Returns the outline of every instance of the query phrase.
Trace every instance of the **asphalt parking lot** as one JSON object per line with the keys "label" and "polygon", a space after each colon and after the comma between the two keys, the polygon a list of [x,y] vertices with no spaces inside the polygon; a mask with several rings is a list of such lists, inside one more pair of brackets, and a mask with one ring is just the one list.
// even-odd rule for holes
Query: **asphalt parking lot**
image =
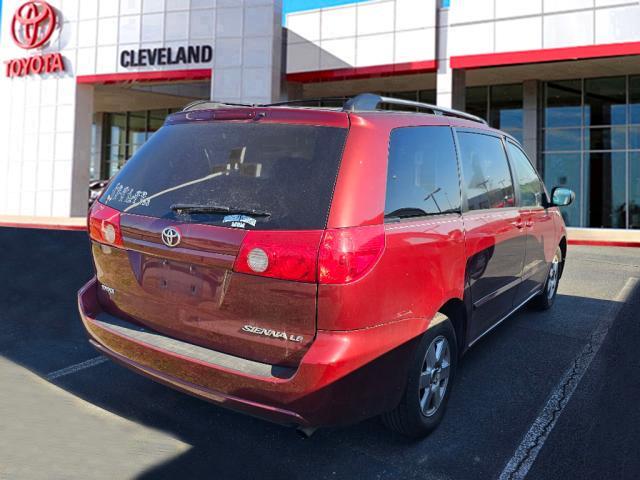
{"label": "asphalt parking lot", "polygon": [[553,310],[543,313],[524,309],[476,345],[463,359],[445,420],[436,433],[417,443],[388,432],[376,418],[348,428],[320,430],[307,440],[291,429],[227,411],[169,389],[101,358],[88,344],[76,311],[75,292],[90,277],[92,270],[85,233],[0,228],[0,425],[0,479],[167,478],[366,478],[480,479],[489,478],[640,478],[640,354],[640,282],[640,248],[570,247],[567,266]]}

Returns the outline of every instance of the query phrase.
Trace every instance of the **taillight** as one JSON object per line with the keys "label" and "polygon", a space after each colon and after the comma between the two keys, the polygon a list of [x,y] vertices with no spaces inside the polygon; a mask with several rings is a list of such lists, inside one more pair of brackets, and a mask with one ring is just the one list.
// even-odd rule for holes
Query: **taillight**
{"label": "taillight", "polygon": [[343,284],[352,282],[364,276],[376,263],[383,253],[385,245],[385,234],[383,225],[359,227],[326,230],[319,249],[318,268],[318,278],[320,284]]}
{"label": "taillight", "polygon": [[385,246],[385,235],[383,225],[378,226],[346,228],[321,231],[249,231],[243,241],[234,265],[234,271],[243,273],[303,282],[317,282],[325,284],[343,284],[352,282],[364,276],[375,264],[382,254]]}
{"label": "taillight", "polygon": [[89,214],[89,234],[91,239],[97,242],[118,247],[122,247],[123,243],[120,225],[120,212],[112,208],[106,206],[100,203],[96,202],[92,207]]}
{"label": "taillight", "polygon": [[234,271],[274,278],[304,282],[315,282],[317,278],[317,263],[318,249],[323,231],[249,231],[243,241],[234,265]]}

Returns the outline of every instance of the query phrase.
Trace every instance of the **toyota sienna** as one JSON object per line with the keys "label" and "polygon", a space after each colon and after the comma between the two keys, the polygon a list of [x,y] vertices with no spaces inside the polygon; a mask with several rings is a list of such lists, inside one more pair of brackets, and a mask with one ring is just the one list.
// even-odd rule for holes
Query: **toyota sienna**
{"label": "toyota sienna", "polygon": [[161,129],[125,165],[91,209],[88,221],[96,275],[78,294],[80,313],[93,347],[119,363],[164,384],[222,406],[309,431],[320,426],[349,424],[380,414],[387,426],[410,437],[422,437],[435,428],[443,416],[460,355],[526,303],[543,310],[552,307],[568,252],[565,225],[557,207],[570,204],[574,193],[560,186],[549,193],[517,140],[471,115],[426,104],[364,94],[348,100],[342,108],[306,108],[283,104],[259,106],[199,102],[169,116]]}

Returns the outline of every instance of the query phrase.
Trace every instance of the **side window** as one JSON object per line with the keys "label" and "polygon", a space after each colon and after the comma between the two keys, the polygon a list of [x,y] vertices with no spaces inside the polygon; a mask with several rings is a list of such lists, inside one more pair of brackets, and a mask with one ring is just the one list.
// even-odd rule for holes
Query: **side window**
{"label": "side window", "polygon": [[539,178],[530,162],[522,150],[511,142],[507,142],[507,147],[514,164],[516,177],[520,192],[520,200],[521,206],[530,207],[542,206],[542,200],[545,193]]}
{"label": "side window", "polygon": [[452,131],[449,127],[431,126],[427,127],[406,127],[393,130],[391,134],[388,167],[385,212],[385,218],[405,218],[444,213],[459,212],[461,204],[457,161]]}
{"label": "side window", "polygon": [[463,178],[463,184],[466,190],[469,210],[513,207],[515,203],[513,183],[506,155],[501,140],[496,137],[479,133],[459,132],[458,134]]}

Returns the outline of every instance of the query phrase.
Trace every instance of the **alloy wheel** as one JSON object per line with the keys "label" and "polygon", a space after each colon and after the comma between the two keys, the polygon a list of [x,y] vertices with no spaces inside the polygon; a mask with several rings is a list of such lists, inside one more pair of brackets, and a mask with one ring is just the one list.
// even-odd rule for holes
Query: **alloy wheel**
{"label": "alloy wheel", "polygon": [[440,335],[432,341],[427,350],[423,363],[420,378],[419,398],[422,412],[425,416],[429,417],[436,413],[441,404],[446,392],[449,381],[451,362],[451,356],[449,342],[444,336]]}

